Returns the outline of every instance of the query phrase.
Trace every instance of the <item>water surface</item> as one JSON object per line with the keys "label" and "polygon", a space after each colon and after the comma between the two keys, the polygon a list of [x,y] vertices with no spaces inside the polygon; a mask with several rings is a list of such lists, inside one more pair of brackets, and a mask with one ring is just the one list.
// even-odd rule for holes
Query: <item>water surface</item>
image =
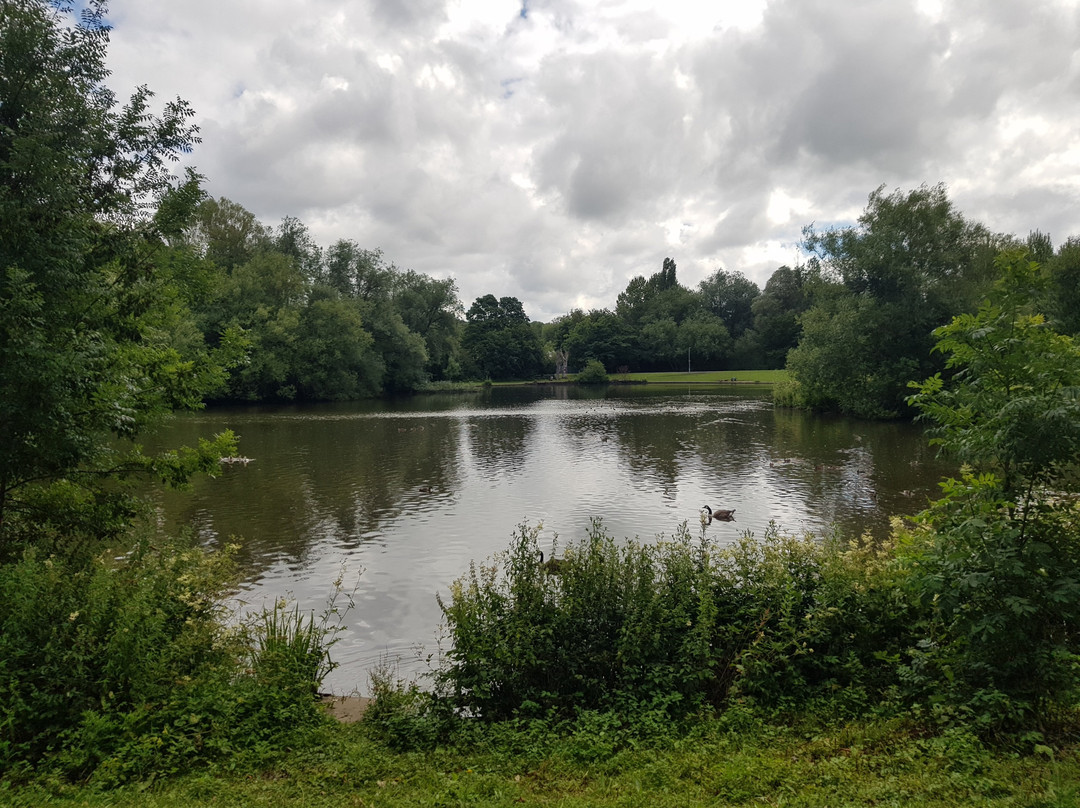
{"label": "water surface", "polygon": [[886,533],[889,515],[918,512],[949,468],[936,460],[920,429],[908,423],[875,423],[775,409],[763,387],[677,387],[649,385],[594,389],[565,386],[490,389],[481,393],[418,396],[399,400],[296,407],[219,409],[175,418],[153,439],[162,445],[189,444],[227,428],[235,430],[251,463],[228,465],[219,479],[199,482],[193,491],[162,495],[163,525],[192,524],[209,544],[240,536],[246,576],[239,598],[257,607],[279,596],[294,598],[303,608],[321,611],[338,575],[357,583],[355,602],[333,656],[341,665],[326,684],[335,692],[368,691],[368,670],[382,658],[400,659],[403,674],[422,672],[426,655],[436,652],[441,615],[435,596],[476,562],[505,549],[518,524],[542,525],[541,544],[546,548],[584,538],[594,516],[617,538],[672,535],[683,521],[697,531],[699,507],[736,508],[736,522],[712,524],[709,535],[725,543],[749,530],[759,536],[773,520],[788,532],[820,534],[836,526],[851,533]]}

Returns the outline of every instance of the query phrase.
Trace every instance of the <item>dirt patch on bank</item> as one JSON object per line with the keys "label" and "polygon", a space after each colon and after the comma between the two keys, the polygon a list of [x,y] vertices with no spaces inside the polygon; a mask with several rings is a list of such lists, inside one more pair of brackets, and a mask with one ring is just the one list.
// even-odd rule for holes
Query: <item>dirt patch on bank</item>
{"label": "dirt patch on bank", "polygon": [[330,694],[320,694],[320,700],[329,714],[342,723],[353,723],[359,721],[370,704],[372,699],[359,696],[337,696]]}

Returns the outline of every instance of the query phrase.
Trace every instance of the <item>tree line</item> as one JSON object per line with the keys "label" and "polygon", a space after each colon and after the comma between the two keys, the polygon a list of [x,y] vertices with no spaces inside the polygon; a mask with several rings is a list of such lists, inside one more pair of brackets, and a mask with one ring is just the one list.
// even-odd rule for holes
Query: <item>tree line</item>
{"label": "tree line", "polygon": [[225,198],[197,198],[187,224],[160,246],[174,295],[183,306],[173,342],[188,351],[213,350],[230,341],[245,354],[209,394],[210,399],[256,401],[347,399],[423,389],[430,382],[473,380],[528,380],[558,373],[557,354],[564,353],[567,371],[577,373],[591,361],[600,361],[607,370],[672,370],[686,367],[688,357],[696,369],[781,367],[799,335],[798,315],[808,306],[805,270],[780,267],[762,290],[739,273],[719,270],[692,291],[677,282],[675,261],[669,257],[656,275],[633,277],[614,309],[574,310],[548,324],[530,321],[519,298],[484,294],[464,309],[454,278],[440,279],[394,266],[381,252],[343,238],[324,248],[316,243],[303,221],[287,216],[277,227],[266,226],[240,204]]}
{"label": "tree line", "polygon": [[941,184],[907,191],[876,189],[855,225],[823,230],[803,229],[804,263],[776,268],[762,289],[739,272],[719,269],[692,290],[678,282],[676,260],[667,257],[657,273],[632,277],[612,308],[575,309],[545,324],[530,321],[519,298],[486,294],[464,309],[454,279],[439,279],[394,266],[379,252],[343,238],[325,249],[317,245],[302,222],[290,216],[271,229],[234,201],[204,198],[195,206],[191,221],[166,247],[172,278],[189,307],[184,331],[211,351],[232,339],[243,343],[247,358],[233,367],[213,397],[256,401],[340,399],[419,390],[431,381],[518,380],[580,372],[590,363],[600,363],[606,372],[788,368],[793,381],[778,391],[779,402],[876,418],[911,414],[905,402],[907,381],[943,370],[942,358],[933,353],[931,331],[959,314],[974,311],[998,277],[993,260],[1004,251],[1023,247],[1042,268],[1046,281],[1042,306],[1053,325],[1066,335],[1080,331],[1080,239],[1068,238],[1055,250],[1049,236],[1035,230],[1026,239],[992,232],[958,212]]}

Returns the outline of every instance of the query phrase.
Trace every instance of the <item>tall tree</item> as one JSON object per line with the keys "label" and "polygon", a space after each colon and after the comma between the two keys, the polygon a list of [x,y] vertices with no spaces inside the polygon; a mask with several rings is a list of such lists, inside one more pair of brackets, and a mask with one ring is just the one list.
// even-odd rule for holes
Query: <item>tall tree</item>
{"label": "tall tree", "polygon": [[1001,277],[977,312],[959,315],[935,331],[936,350],[946,355],[949,377],[938,374],[916,385],[911,401],[931,427],[932,440],[965,465],[959,478],[942,483],[944,496],[918,517],[925,527],[907,543],[911,590],[924,598],[926,641],[913,650],[906,681],[964,705],[966,714],[986,729],[1013,723],[1026,714],[1047,715],[1048,700],[1064,697],[1072,704],[1076,690],[1075,661],[1080,650],[1080,565],[1076,536],[1076,496],[1080,455],[1080,348],[1071,337],[1053,332],[1038,308],[1045,299],[1045,277],[1022,251],[1004,252],[997,262]]}
{"label": "tall tree", "polygon": [[404,323],[409,329],[423,338],[428,356],[428,371],[433,378],[446,378],[451,359],[457,351],[460,340],[460,318],[464,310],[458,298],[455,279],[438,279],[409,270],[396,275],[393,285],[392,300]]}
{"label": "tall tree", "polygon": [[[39,0],[2,0],[0,8],[0,543],[12,529],[11,518],[41,520],[47,513],[35,507],[45,493],[87,503],[117,502],[99,482],[118,469],[153,468],[168,474],[169,458],[117,458],[110,436],[132,437],[156,416],[176,405],[197,405],[206,390],[222,382],[221,364],[203,350],[183,355],[169,340],[182,298],[168,294],[162,268],[166,242],[179,236],[201,196],[196,175],[178,181],[168,166],[197,141],[189,106],[179,99],[165,104],[160,116],[151,111],[151,91],[140,87],[122,108],[105,84],[108,30],[104,0],[89,0],[75,26],[69,24],[70,5]],[[212,468],[214,449],[188,456],[196,466]],[[172,469],[182,477],[193,467]]]}
{"label": "tall tree", "polygon": [[590,312],[574,322],[562,345],[569,353],[569,367],[571,371],[583,369],[590,360],[600,361],[611,373],[620,367],[631,364],[637,353],[638,339],[629,325],[620,317],[606,309],[597,309]]}
{"label": "tall tree", "polygon": [[238,266],[250,261],[257,253],[269,249],[272,244],[272,232],[258,220],[256,216],[241,205],[226,198],[217,199],[207,198],[199,205],[195,221],[189,231],[188,236],[189,242],[202,251],[203,255],[228,273]]}
{"label": "tall tree", "polygon": [[315,242],[305,224],[295,217],[288,216],[283,218],[276,231],[273,244],[275,250],[293,259],[296,263],[302,274],[309,283],[314,282],[317,278],[322,266],[322,250]]}
{"label": "tall tree", "polygon": [[1045,268],[1049,277],[1050,285],[1047,293],[1049,299],[1047,312],[1060,332],[1074,336],[1080,336],[1080,237],[1070,237],[1061,246],[1056,253],[1046,260]]}
{"label": "tall tree", "polygon": [[766,283],[763,291],[752,303],[753,323],[752,330],[760,347],[760,365],[769,368],[784,368],[788,352],[798,343],[801,330],[799,316],[809,305],[808,295],[804,287],[805,274],[802,270],[782,266],[775,271]]}
{"label": "tall tree", "polygon": [[693,294],[678,283],[676,262],[670,258],[665,258],[661,270],[646,279],[642,276],[633,277],[617,300],[616,314],[632,327],[637,328],[651,322],[668,319],[674,320],[677,325],[698,308],[698,303]]}
{"label": "tall tree", "polygon": [[734,271],[718,270],[698,285],[705,309],[722,319],[731,337],[736,339],[753,325],[752,307],[761,290],[741,273]]}
{"label": "tall tree", "polygon": [[353,240],[341,239],[333,244],[326,252],[320,282],[336,290],[339,294],[371,301],[383,301],[389,298],[395,269],[386,265],[381,251],[362,248]]}
{"label": "tall tree", "polygon": [[[805,248],[813,255],[812,268],[840,286],[820,285],[814,308],[803,317],[803,333],[799,346],[789,354],[788,363],[801,395],[808,404],[869,417],[892,417],[905,412],[906,384],[910,379],[928,375],[941,367],[940,359],[931,356],[932,331],[957,313],[972,310],[992,279],[994,241],[982,226],[968,222],[953,208],[942,185],[885,195],[882,187],[873,192],[857,226],[819,232],[806,228]],[[836,367],[823,366],[846,354],[848,359]],[[836,339],[847,343],[829,344]]]}
{"label": "tall tree", "polygon": [[540,344],[520,301],[513,297],[496,298],[489,294],[476,299],[466,314],[466,321],[462,338],[462,347],[471,374],[479,378],[490,378],[494,380],[532,378],[540,372],[542,365],[542,353]]}

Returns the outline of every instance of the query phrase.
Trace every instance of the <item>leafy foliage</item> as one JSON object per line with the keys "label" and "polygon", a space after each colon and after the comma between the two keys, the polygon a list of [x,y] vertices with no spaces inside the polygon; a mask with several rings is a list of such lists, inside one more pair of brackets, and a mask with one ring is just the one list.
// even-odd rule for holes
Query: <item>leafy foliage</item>
{"label": "leafy foliage", "polygon": [[1071,472],[1080,455],[1080,349],[1071,338],[1054,332],[1035,308],[1043,284],[1038,265],[1026,260],[1022,252],[1004,253],[997,261],[1001,276],[990,296],[977,313],[957,316],[951,323],[936,330],[936,351],[948,354],[947,367],[956,371],[947,383],[940,375],[912,385],[918,391],[910,400],[932,424],[933,440],[961,460],[999,475],[1006,493],[1012,495],[1039,486],[1052,485]]}
{"label": "leafy foliage", "polygon": [[702,296],[704,308],[721,319],[732,338],[737,339],[754,324],[753,305],[761,293],[757,285],[738,272],[719,270],[700,283],[699,290]]}
{"label": "leafy foliage", "polygon": [[753,327],[743,334],[742,353],[742,368],[784,368],[789,350],[797,345],[802,332],[799,317],[809,304],[806,288],[806,273],[803,269],[781,266],[770,276],[760,296],[752,301]]}
{"label": "leafy foliage", "polygon": [[222,334],[211,351],[190,331],[188,305],[197,296],[198,280],[182,261],[166,261],[167,241],[178,234],[201,195],[196,174],[179,181],[168,172],[169,164],[198,141],[188,105],[179,100],[166,104],[160,117],[150,110],[151,93],[143,86],[121,109],[104,83],[108,35],[104,1],[90,1],[75,28],[67,28],[63,4],[31,0],[0,6],[0,374],[0,545],[12,542],[13,532],[46,518],[36,506],[43,488],[53,484],[62,499],[73,485],[84,488],[84,499],[113,500],[112,512],[118,519],[126,508],[101,481],[147,469],[155,462],[134,451],[124,455],[110,442],[113,437],[131,438],[172,408],[199,406],[205,395],[223,385],[226,369],[241,359],[242,342],[234,331]]}
{"label": "leafy foliage", "polygon": [[89,565],[29,549],[19,561],[0,566],[0,769],[51,771],[73,779],[90,778],[103,785],[183,771],[194,763],[274,747],[322,720],[312,696],[327,668],[328,627],[278,607],[254,623],[226,629],[221,599],[234,576],[230,554],[213,554],[178,542],[153,546],[144,541],[121,560],[98,554]]}
{"label": "leafy foliage", "polygon": [[730,550],[719,550],[704,540],[696,544],[685,530],[656,544],[616,543],[596,522],[586,541],[568,547],[558,575],[540,563],[536,529],[521,528],[501,564],[476,567],[452,586],[450,601],[441,603],[454,645],[439,680],[457,706],[488,719],[570,713],[583,710],[656,710],[671,716],[685,715],[706,706],[722,707],[734,693],[776,706],[791,706],[841,690],[853,710],[878,701],[895,681],[892,660],[910,641],[911,606],[896,583],[886,550],[862,544],[851,546],[785,538],[773,531],[759,541],[748,537]]}
{"label": "leafy foliage", "polygon": [[466,314],[466,322],[461,343],[467,366],[472,377],[499,380],[534,378],[542,367],[542,355],[539,342],[520,301],[512,297],[497,299],[490,294],[476,299]]}
{"label": "leafy foliage", "polygon": [[576,382],[584,384],[603,384],[608,382],[608,376],[603,364],[596,360],[591,360],[576,378]]}
{"label": "leafy foliage", "polygon": [[882,187],[872,193],[857,226],[819,232],[806,228],[804,246],[813,256],[811,270],[819,275],[811,285],[814,306],[802,316],[802,339],[788,356],[788,366],[796,382],[795,393],[804,406],[836,410],[865,417],[894,417],[905,412],[906,382],[940,368],[931,355],[931,331],[957,313],[972,310],[990,280],[993,241],[981,226],[968,223],[950,204],[943,185],[885,195]]}
{"label": "leafy foliage", "polygon": [[932,424],[933,441],[968,465],[960,479],[944,482],[944,496],[920,517],[921,528],[912,534],[907,556],[913,570],[912,585],[930,610],[923,640],[908,673],[914,688],[961,711],[955,715],[988,728],[1015,725],[1076,691],[1080,643],[1080,546],[1077,542],[1076,472],[1080,451],[1080,350],[1070,338],[1054,333],[1033,308],[1043,285],[1038,265],[1014,251],[997,259],[1001,276],[990,297],[974,315],[961,315],[935,333],[953,376],[947,380],[938,375],[912,386],[918,391],[910,400]]}

